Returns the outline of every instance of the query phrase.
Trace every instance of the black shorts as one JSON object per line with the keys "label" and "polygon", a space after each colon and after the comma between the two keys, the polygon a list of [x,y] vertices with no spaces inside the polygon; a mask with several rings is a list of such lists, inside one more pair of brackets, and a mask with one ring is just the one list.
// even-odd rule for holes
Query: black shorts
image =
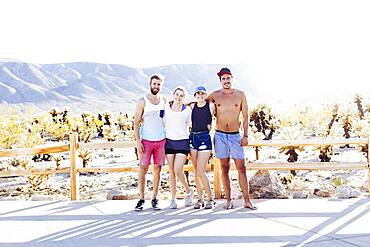
{"label": "black shorts", "polygon": [[180,153],[186,155],[190,154],[189,153],[189,151],[187,150],[179,150],[169,149],[165,149],[165,154],[176,154]]}
{"label": "black shorts", "polygon": [[172,140],[167,138],[166,141],[165,150],[165,154],[174,154],[181,153],[185,155],[188,155],[190,150],[189,147],[189,139],[177,140]]}

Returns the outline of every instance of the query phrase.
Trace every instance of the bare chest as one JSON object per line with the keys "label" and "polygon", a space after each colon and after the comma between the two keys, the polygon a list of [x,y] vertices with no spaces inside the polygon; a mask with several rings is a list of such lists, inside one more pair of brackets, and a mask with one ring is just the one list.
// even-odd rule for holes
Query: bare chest
{"label": "bare chest", "polygon": [[214,103],[217,110],[218,111],[230,111],[228,110],[234,111],[241,108],[241,98],[236,95],[222,95],[222,96],[214,98]]}

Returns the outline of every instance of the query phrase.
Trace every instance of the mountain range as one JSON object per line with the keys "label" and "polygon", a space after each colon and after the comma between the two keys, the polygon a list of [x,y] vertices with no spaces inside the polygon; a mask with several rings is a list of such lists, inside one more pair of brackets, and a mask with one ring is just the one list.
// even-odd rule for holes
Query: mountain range
{"label": "mountain range", "polygon": [[[136,68],[115,64],[105,64],[82,62],[51,64],[36,64],[7,59],[0,59],[0,107],[10,106],[22,109],[48,110],[53,107],[63,108],[68,105],[75,112],[86,111],[86,110],[95,112],[107,110],[125,112],[134,112],[135,104],[138,99],[148,92],[149,79],[152,74],[158,73],[165,76],[165,82],[161,93],[171,98],[171,91],[179,85],[183,86],[189,91],[188,100],[192,99],[193,90],[198,85],[205,85],[210,92],[220,87],[219,81],[216,74],[219,69],[226,66],[232,69],[236,87],[246,92],[248,100],[251,106],[261,103],[268,103],[277,106],[292,103],[284,99],[280,98],[272,92],[267,91],[268,85],[262,85],[255,80],[253,74],[247,65],[241,64],[224,65],[218,64],[178,64],[149,68]],[[302,97],[302,102],[306,103],[313,102],[319,103],[328,98],[318,94],[314,96],[309,96],[309,101]]]}
{"label": "mountain range", "polygon": [[[47,110],[53,107],[61,108],[68,106],[77,111],[83,110],[98,111],[108,110],[117,111],[133,111],[137,99],[148,92],[149,79],[151,75],[158,73],[165,76],[165,81],[162,91],[164,95],[170,96],[173,89],[180,85],[186,88],[189,92],[188,99],[192,99],[192,93],[195,87],[201,84],[207,86],[210,92],[220,86],[216,73],[223,65],[196,64],[190,65],[171,65],[152,68],[134,68],[122,65],[112,64],[104,64],[81,62],[54,64],[33,64],[13,60],[1,59],[0,64],[0,104],[23,108],[27,106]],[[253,85],[247,83],[242,85],[241,90],[253,92]],[[246,81],[247,77],[245,73],[240,73],[239,77]],[[243,71],[238,67],[235,72]]]}

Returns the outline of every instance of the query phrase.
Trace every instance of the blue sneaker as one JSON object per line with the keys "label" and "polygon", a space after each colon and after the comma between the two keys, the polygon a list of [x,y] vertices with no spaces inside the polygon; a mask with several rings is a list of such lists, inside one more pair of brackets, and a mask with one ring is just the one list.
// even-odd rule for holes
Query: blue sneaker
{"label": "blue sneaker", "polygon": [[160,210],[162,209],[158,207],[158,198],[157,200],[156,198],[152,200],[151,203],[153,209],[156,210]]}
{"label": "blue sneaker", "polygon": [[140,199],[137,204],[135,208],[135,211],[142,211],[143,209],[143,205],[144,207],[145,200]]}

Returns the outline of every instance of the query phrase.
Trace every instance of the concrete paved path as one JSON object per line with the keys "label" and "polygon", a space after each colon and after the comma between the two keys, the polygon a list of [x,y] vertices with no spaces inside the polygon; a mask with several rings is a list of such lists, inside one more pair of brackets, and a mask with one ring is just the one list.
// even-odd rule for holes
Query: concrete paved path
{"label": "concrete paved path", "polygon": [[[222,201],[218,201],[216,208],[212,210],[197,210],[181,207],[183,201],[178,203],[180,208],[176,210],[165,208],[160,211],[154,211],[149,208],[149,201],[145,210],[141,212],[132,211],[137,201],[93,201],[71,202],[29,201],[0,201],[0,246],[153,246],[307,246],[370,246],[370,199],[366,198],[345,200],[327,199],[277,200],[253,200],[260,209],[253,211],[241,208],[241,201],[237,201],[237,208],[227,211],[222,209]],[[161,206],[167,207],[169,202],[162,202]]]}

